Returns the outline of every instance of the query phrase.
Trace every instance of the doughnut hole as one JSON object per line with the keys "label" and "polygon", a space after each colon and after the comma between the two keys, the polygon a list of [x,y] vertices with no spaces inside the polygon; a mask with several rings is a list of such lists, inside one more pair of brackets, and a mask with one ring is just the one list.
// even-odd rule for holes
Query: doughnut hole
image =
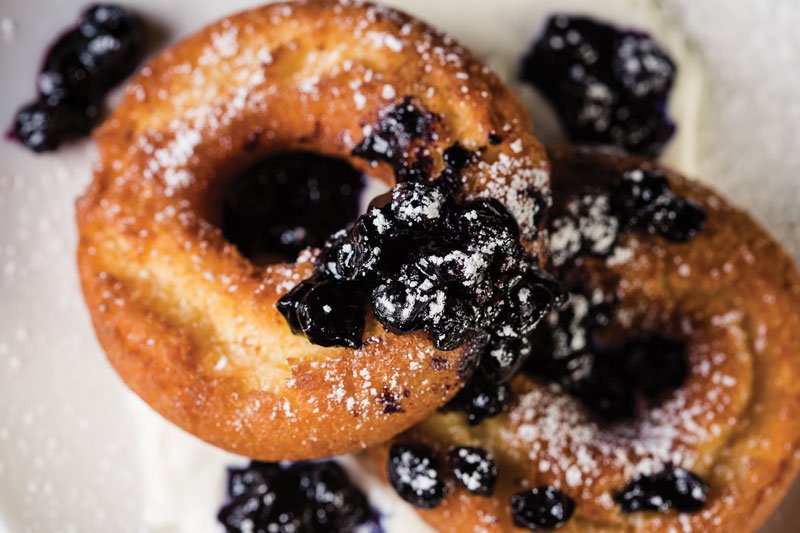
{"label": "doughnut hole", "polygon": [[259,266],[273,263],[294,261],[302,250],[309,247],[320,247],[331,234],[345,227],[359,215],[360,198],[365,185],[363,175],[345,161],[308,152],[296,151],[275,154],[259,162],[232,180],[224,194],[220,217],[220,228],[224,237],[246,257]]}

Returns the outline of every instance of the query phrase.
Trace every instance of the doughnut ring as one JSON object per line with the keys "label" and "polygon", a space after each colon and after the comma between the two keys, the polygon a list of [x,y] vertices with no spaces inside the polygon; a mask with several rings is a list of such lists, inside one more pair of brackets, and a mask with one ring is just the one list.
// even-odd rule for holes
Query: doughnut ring
{"label": "doughnut ring", "polygon": [[[707,188],[646,161],[606,150],[563,147],[550,148],[554,195],[550,256],[573,295],[566,308],[551,314],[553,346],[562,346],[563,360],[548,356],[542,342],[530,361],[535,366],[513,378],[514,399],[506,412],[471,427],[460,412],[441,412],[388,443],[368,452],[368,462],[383,471],[404,498],[415,503],[422,518],[441,531],[500,531],[560,527],[565,531],[753,531],[763,523],[784,495],[800,466],[800,354],[795,336],[800,326],[800,276],[787,255],[750,217]],[[667,191],[654,205],[687,209],[670,218],[645,209],[638,221],[614,237],[607,229],[621,221],[599,205],[622,175],[637,199],[654,198],[652,190]],[[421,456],[428,467],[428,492],[409,492],[409,484],[396,481],[398,464],[409,480]],[[600,327],[591,331],[581,319],[605,305]],[[631,410],[621,417],[606,416],[625,407],[626,391],[637,390]],[[696,234],[688,235],[678,221],[694,217]],[[676,345],[685,357],[682,371],[670,353]],[[568,374],[546,371],[547,364],[561,364]],[[569,232],[564,217],[581,212]],[[473,461],[453,464],[453,452]],[[582,356],[572,358],[563,346]],[[601,356],[611,361],[604,369]]]}
{"label": "doughnut ring", "polygon": [[[130,83],[118,108],[94,134],[100,155],[93,182],[77,203],[79,269],[83,290],[97,334],[110,362],[128,386],[158,412],[193,435],[222,448],[260,460],[310,459],[353,451],[387,439],[422,420],[447,401],[464,382],[465,348],[439,352],[422,333],[393,334],[368,315],[361,348],[320,347],[292,333],[275,306],[277,300],[312,272],[314,251],[301,253],[296,262],[257,267],[224,238],[218,228],[222,193],[232,178],[270,154],[296,149],[340,158],[391,185],[397,174],[422,157],[434,172],[442,167],[446,148],[458,144],[478,154],[464,170],[461,197],[489,196],[502,201],[520,224],[522,245],[536,253],[543,245],[534,222],[534,196],[548,198],[549,169],[544,150],[532,134],[528,118],[516,98],[491,71],[451,39],[419,21],[391,9],[361,3],[310,1],[273,4],[222,19],[160,54]],[[388,108],[412,105],[431,118],[424,140],[407,133],[401,155],[372,161],[353,155]]]}

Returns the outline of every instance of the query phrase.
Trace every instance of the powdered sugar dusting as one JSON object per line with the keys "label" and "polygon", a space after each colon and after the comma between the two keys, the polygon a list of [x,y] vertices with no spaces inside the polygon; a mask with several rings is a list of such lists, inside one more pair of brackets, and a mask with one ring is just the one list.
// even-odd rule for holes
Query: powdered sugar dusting
{"label": "powdered sugar dusting", "polygon": [[[501,152],[494,163],[481,161],[476,166],[484,176],[477,177],[483,187],[477,196],[494,198],[502,202],[514,216],[524,237],[533,238],[537,232],[536,222],[540,217],[541,211],[547,207],[549,200],[549,173],[539,164],[535,164],[528,156],[511,156]],[[464,179],[476,179],[476,175],[467,175]]]}

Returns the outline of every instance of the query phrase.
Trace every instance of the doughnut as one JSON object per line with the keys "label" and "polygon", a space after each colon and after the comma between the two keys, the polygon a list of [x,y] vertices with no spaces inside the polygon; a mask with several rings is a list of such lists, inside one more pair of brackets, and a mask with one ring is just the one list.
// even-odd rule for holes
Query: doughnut
{"label": "doughnut", "polygon": [[789,487],[800,466],[800,355],[795,337],[800,325],[800,275],[782,249],[746,214],[709,189],[651,162],[607,149],[558,146],[547,150],[551,160],[554,203],[549,224],[551,265],[571,298],[536,330],[536,351],[510,385],[514,394],[503,413],[472,426],[462,412],[444,410],[363,456],[429,524],[441,531],[500,531],[561,528],[565,531],[754,531],[769,516]]}
{"label": "doughnut", "polygon": [[495,74],[450,38],[401,12],[360,2],[310,1],[272,4],[224,18],[156,56],[128,85],[118,107],[94,133],[99,155],[93,181],[77,202],[78,264],[83,291],[100,344],[123,381],[153,409],[188,432],[218,447],[259,460],[300,460],[346,453],[383,441],[423,420],[456,393],[468,377],[473,351],[468,343],[437,349],[425,331],[386,329],[367,308],[362,333],[324,340],[295,334],[276,303],[315,271],[319,249],[305,249],[294,261],[260,265],[243,255],[219,230],[224,192],[238,175],[269,156],[297,150],[338,159],[392,186],[399,181],[423,183],[450,173],[453,201],[483,201],[511,213],[519,235],[515,240],[535,262],[543,257],[543,234],[537,228],[549,197],[549,165],[520,103]]}

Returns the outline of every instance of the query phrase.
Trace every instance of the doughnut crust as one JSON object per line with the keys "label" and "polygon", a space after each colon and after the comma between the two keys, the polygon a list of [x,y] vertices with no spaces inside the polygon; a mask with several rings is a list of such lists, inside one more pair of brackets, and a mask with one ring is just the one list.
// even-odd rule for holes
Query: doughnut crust
{"label": "doughnut crust", "polygon": [[[464,172],[462,197],[491,196],[503,201],[520,223],[524,245],[535,253],[542,246],[532,214],[533,196],[548,198],[548,163],[519,102],[494,74],[450,38],[397,11],[362,3],[312,1],[269,5],[222,19],[160,54],[130,83],[118,108],[94,134],[100,155],[93,182],[77,203],[78,262],[83,290],[99,340],[111,363],[127,385],[158,412],[187,431],[221,448],[262,460],[309,459],[353,451],[385,440],[425,418],[454,394],[462,384],[466,347],[440,353],[423,333],[394,335],[368,315],[361,349],[323,348],[293,334],[275,307],[276,300],[312,273],[313,250],[302,254],[295,263],[256,267],[226,241],[217,227],[226,183],[268,154],[288,150],[303,150],[341,158],[364,170],[369,162],[350,155],[386,106],[408,98],[438,118],[428,149],[434,170],[443,168],[443,150],[457,142],[479,156]],[[390,166],[380,162],[369,173],[393,184]]]}
{"label": "doughnut crust", "polygon": [[[704,228],[688,243],[676,243],[640,232],[623,235],[618,248],[626,251],[607,259],[585,258],[584,266],[593,286],[612,292],[618,298],[612,323],[620,338],[630,338],[647,331],[685,340],[690,373],[682,386],[629,420],[604,425],[576,399],[557,386],[520,374],[513,382],[515,400],[506,413],[470,428],[461,413],[438,413],[392,442],[425,444],[444,456],[452,445],[488,448],[495,457],[500,476],[493,497],[474,496],[452,480],[447,498],[435,510],[417,509],[421,516],[440,531],[514,531],[509,502],[511,494],[542,485],[554,485],[575,500],[575,513],[561,531],[753,531],[763,523],[782,498],[797,473],[800,462],[800,352],[796,335],[800,324],[800,276],[785,252],[746,214],[709,189],[665,169],[672,191],[701,203],[707,218]],[[709,504],[702,510],[691,514],[643,512],[623,513],[612,497],[637,475],[651,473],[670,463],[694,471],[710,485]],[[548,150],[552,166],[555,209],[571,195],[590,185],[606,185],[623,171],[655,164],[614,152],[561,146]],[[371,464],[385,473],[390,443],[367,452]]]}

